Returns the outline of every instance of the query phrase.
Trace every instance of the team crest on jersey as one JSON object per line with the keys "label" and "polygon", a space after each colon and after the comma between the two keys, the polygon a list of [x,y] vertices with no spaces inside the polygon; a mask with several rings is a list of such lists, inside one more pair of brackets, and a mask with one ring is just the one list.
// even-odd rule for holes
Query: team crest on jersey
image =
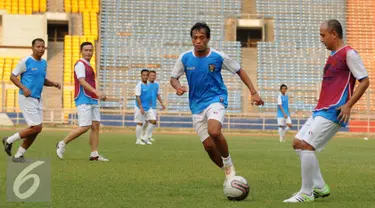
{"label": "team crest on jersey", "polygon": [[215,64],[209,64],[209,70],[210,72],[214,72],[215,70]]}

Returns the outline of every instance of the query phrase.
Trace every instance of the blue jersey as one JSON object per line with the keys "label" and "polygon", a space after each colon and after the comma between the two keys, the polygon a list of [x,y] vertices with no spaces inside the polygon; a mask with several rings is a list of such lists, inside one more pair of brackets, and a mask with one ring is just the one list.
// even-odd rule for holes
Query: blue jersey
{"label": "blue jersey", "polygon": [[[145,111],[148,111],[152,106],[152,102],[151,98],[150,88],[148,84],[145,84],[141,82],[137,84],[136,89],[135,95],[140,97],[141,103],[142,106]],[[137,107],[140,108],[138,104],[137,99],[135,101]]]}
{"label": "blue jersey", "polygon": [[[20,60],[15,69],[14,69],[12,73],[13,75],[17,76],[21,75],[21,77],[20,81],[25,87],[31,91],[31,95],[30,96],[34,98],[40,99],[41,95],[43,89],[46,76],[47,64],[47,63],[43,58],[39,61],[34,59],[32,56],[29,56],[25,58],[21,60]],[[22,90],[20,88],[19,93],[19,94],[23,95],[24,94]]]}
{"label": "blue jersey", "polygon": [[228,96],[227,89],[224,83],[221,73],[223,68],[236,74],[240,69],[240,65],[223,53],[211,48],[209,54],[205,57],[195,57],[194,50],[190,50],[180,55],[174,67],[172,74],[172,78],[178,78],[185,73],[186,75],[189,87],[189,100],[190,108],[193,114],[199,114],[210,105],[214,103],[222,103],[226,108],[228,103],[227,98]]}
{"label": "blue jersey", "polygon": [[156,109],[157,105],[157,98],[159,94],[159,84],[158,82],[154,82],[154,83],[149,82],[148,84],[150,89],[152,104],[151,108]]}
{"label": "blue jersey", "polygon": [[281,105],[285,113],[288,117],[290,116],[289,107],[288,97],[287,95],[283,95],[280,93],[279,97],[278,95],[277,108],[277,117],[280,118],[284,118],[284,115],[282,111],[281,110],[280,105]]}

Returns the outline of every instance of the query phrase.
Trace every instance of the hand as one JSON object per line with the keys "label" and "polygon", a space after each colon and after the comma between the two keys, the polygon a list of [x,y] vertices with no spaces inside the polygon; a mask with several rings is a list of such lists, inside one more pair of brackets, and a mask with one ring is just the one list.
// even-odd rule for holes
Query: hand
{"label": "hand", "polygon": [[54,83],[54,87],[58,88],[60,91],[61,87],[61,84],[59,83]]}
{"label": "hand", "polygon": [[341,123],[342,122],[347,123],[349,120],[350,119],[351,107],[350,107],[346,104],[342,106],[337,108],[336,110],[340,111],[340,113],[337,118],[338,120],[339,118]]}
{"label": "hand", "polygon": [[140,108],[141,114],[144,115],[145,115],[145,112],[143,108]]}
{"label": "hand", "polygon": [[99,91],[96,91],[95,93],[99,99],[104,101],[105,99],[106,101],[106,96],[103,92]]}
{"label": "hand", "polygon": [[166,108],[164,104],[160,105],[162,106],[162,110],[165,110]]}
{"label": "hand", "polygon": [[289,117],[286,115],[284,115],[284,118],[287,119]]}
{"label": "hand", "polygon": [[182,86],[181,86],[176,90],[176,94],[180,96],[183,95],[186,91],[187,93],[187,91],[186,87]]}
{"label": "hand", "polygon": [[27,88],[23,88],[25,89],[22,89],[24,96],[27,97],[31,96],[31,91]]}
{"label": "hand", "polygon": [[258,106],[261,105],[263,106],[264,104],[264,102],[261,98],[257,92],[255,95],[254,93],[251,97],[251,101],[252,100],[251,104],[254,105]]}

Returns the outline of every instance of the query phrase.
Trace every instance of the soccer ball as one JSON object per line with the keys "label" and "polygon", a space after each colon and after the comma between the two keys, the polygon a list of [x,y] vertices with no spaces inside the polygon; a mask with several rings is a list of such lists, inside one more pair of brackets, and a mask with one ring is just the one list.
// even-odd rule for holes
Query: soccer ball
{"label": "soccer ball", "polygon": [[233,176],[225,181],[224,184],[224,194],[229,200],[234,201],[240,201],[245,199],[248,195],[250,191],[250,188],[248,183],[246,179],[241,176]]}

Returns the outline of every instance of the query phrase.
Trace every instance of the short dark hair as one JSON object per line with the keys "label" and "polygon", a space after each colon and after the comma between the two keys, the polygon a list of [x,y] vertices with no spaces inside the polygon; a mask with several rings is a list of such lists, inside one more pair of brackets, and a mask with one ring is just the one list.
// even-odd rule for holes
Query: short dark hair
{"label": "short dark hair", "polygon": [[193,35],[193,31],[197,30],[198,31],[202,29],[204,29],[206,34],[206,37],[209,38],[210,38],[210,29],[208,25],[204,22],[198,22],[191,28],[190,35],[192,39]]}
{"label": "short dark hair", "polygon": [[81,43],[80,47],[80,51],[82,51],[83,47],[89,45],[93,46],[94,45],[90,42],[85,42]]}
{"label": "short dark hair", "polygon": [[156,71],[154,70],[150,70],[149,73],[153,73],[156,74]]}
{"label": "short dark hair", "polygon": [[281,84],[280,89],[281,90],[284,86],[287,90],[288,89],[287,85],[283,84]]}
{"label": "short dark hair", "polygon": [[328,26],[328,28],[331,32],[334,31],[337,33],[339,38],[342,39],[343,39],[343,29],[341,24],[338,20],[334,19],[333,19],[326,21],[326,22]]}
{"label": "short dark hair", "polygon": [[45,41],[41,38],[37,38],[32,41],[32,46],[34,46],[37,41],[39,41],[45,43]]}
{"label": "short dark hair", "polygon": [[147,69],[142,69],[141,71],[141,75],[143,72],[151,72]]}

